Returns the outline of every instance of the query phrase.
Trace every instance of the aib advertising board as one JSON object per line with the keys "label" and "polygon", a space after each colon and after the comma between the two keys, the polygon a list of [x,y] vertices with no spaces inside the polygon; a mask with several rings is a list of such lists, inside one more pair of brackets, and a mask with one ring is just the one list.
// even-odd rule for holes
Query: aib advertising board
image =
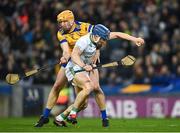
{"label": "aib advertising board", "polygon": [[[114,118],[127,118],[132,119],[130,118],[147,117],[161,118],[172,117],[170,118],[180,117],[180,98],[178,97],[173,96],[165,97],[161,97],[141,96],[134,97],[127,96],[111,96],[106,98],[107,113],[109,117]],[[79,114],[82,117],[98,117],[100,116],[100,112],[98,107],[93,97],[89,99],[88,107],[83,111]]]}

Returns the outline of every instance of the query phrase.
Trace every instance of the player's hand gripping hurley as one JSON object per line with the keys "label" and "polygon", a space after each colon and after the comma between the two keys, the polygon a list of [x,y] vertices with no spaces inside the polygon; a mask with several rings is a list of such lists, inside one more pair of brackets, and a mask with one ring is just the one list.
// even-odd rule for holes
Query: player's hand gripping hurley
{"label": "player's hand gripping hurley", "polygon": [[[136,60],[134,56],[130,55],[127,56],[123,58],[119,61],[117,61],[105,64],[100,64],[97,66],[93,67],[93,69],[106,68],[110,67],[123,66],[130,66],[134,64]],[[83,69],[81,70],[75,71],[75,73],[86,71]]]}
{"label": "player's hand gripping hurley", "polygon": [[[6,77],[6,82],[12,85],[17,83],[20,80],[33,75],[41,71],[45,70],[54,66],[58,64],[59,64],[59,62],[55,62],[57,63],[54,63],[50,65],[44,66],[41,68],[35,69],[25,73],[23,76],[18,74],[7,74]],[[134,57],[130,55],[127,56],[123,58],[119,61],[117,61],[105,64],[99,65],[95,67],[92,68],[94,69],[105,68],[118,66],[122,65],[123,66],[130,66],[134,64],[136,60],[135,57]],[[86,70],[79,70],[74,72],[76,73],[81,72]]]}

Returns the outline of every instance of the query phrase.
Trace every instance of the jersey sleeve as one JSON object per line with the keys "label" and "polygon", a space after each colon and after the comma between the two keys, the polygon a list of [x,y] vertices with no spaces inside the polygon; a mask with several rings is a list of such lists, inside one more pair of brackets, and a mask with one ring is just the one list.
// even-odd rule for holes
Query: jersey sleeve
{"label": "jersey sleeve", "polygon": [[93,27],[93,25],[90,25],[92,24],[82,22],[81,27],[82,29],[88,33],[92,31]]}
{"label": "jersey sleeve", "polygon": [[57,37],[60,45],[65,44],[63,43],[67,43],[67,41],[65,37],[58,31],[57,33]]}
{"label": "jersey sleeve", "polygon": [[80,38],[76,43],[75,47],[76,45],[80,50],[82,52],[87,48],[88,44],[84,39],[85,38]]}

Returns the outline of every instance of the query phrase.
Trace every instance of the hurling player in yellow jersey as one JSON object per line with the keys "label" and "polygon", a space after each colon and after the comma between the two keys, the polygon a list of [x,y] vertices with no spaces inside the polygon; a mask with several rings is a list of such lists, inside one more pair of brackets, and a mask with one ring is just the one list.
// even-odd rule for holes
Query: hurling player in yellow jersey
{"label": "hurling player in yellow jersey", "polygon": [[[94,26],[88,23],[85,23],[77,21],[74,20],[74,16],[72,12],[70,10],[66,10],[57,15],[57,19],[59,26],[59,30],[57,33],[57,37],[59,41],[61,47],[63,51],[62,56],[60,60],[61,65],[62,64],[61,68],[58,73],[57,76],[56,80],[49,94],[47,103],[42,115],[39,120],[35,125],[35,127],[41,127],[45,124],[49,122],[49,115],[51,110],[56,103],[60,90],[62,89],[67,82],[67,79],[65,75],[65,67],[70,57],[70,55],[74,47],[76,42],[81,36],[85,35],[92,30],[93,27]],[[94,90],[95,94],[95,98],[98,105],[100,109],[103,116],[106,116],[106,110],[105,101],[105,97],[103,92],[100,87],[99,82],[99,75],[97,70],[93,73],[92,74],[96,76],[92,76],[97,78],[93,79],[95,85],[96,86]],[[98,50],[95,56],[94,55],[93,61],[94,63],[98,60],[99,56],[99,52]],[[86,103],[85,105],[82,105],[82,109],[84,109],[86,107]],[[71,109],[70,107],[69,112]]]}

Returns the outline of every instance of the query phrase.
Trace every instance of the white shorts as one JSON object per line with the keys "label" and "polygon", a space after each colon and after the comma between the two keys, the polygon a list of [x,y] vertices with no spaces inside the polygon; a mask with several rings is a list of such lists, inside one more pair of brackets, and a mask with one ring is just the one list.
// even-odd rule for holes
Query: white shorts
{"label": "white shorts", "polygon": [[[69,61],[65,69],[65,73],[68,80],[68,82],[70,82],[74,79],[75,73],[75,71],[80,70],[84,69],[83,68],[77,65],[75,65],[70,61]],[[88,72],[84,72],[87,74],[88,76]]]}

